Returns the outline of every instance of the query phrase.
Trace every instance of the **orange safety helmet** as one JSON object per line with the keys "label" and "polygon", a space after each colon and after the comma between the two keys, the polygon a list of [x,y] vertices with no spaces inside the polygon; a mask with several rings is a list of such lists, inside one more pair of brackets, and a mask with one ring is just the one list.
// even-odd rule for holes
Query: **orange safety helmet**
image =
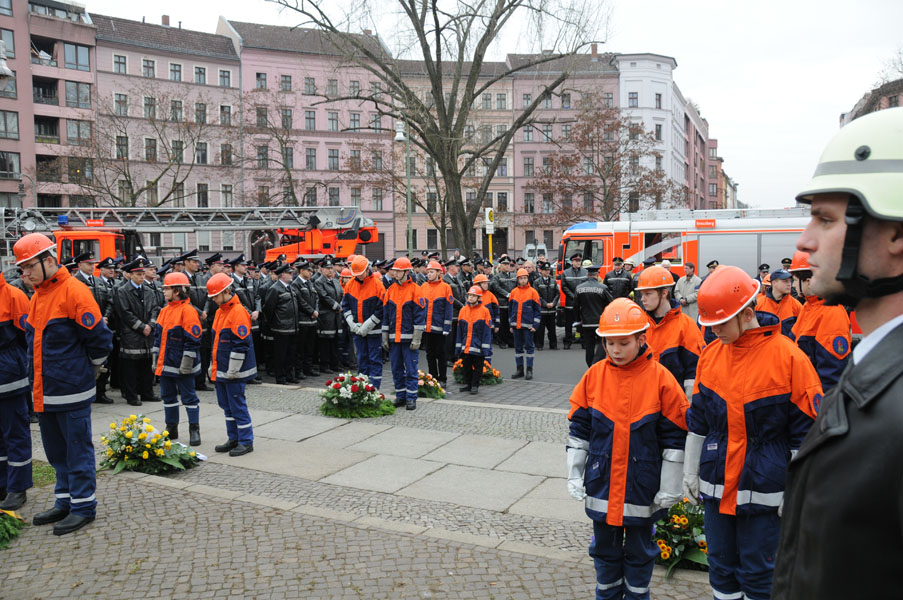
{"label": "orange safety helmet", "polygon": [[600,317],[599,325],[596,332],[599,337],[610,337],[630,335],[645,331],[649,326],[649,321],[644,310],[638,304],[627,298],[622,297],[614,300],[607,306]]}
{"label": "orange safety helmet", "polygon": [[225,273],[217,273],[208,280],[206,284],[207,293],[208,297],[213,297],[226,290],[232,285],[234,281],[231,276]]}
{"label": "orange safety helmet", "polygon": [[163,286],[164,288],[169,287],[190,286],[190,282],[188,278],[185,274],[180,272],[170,273],[165,276]]}
{"label": "orange safety helmet", "polygon": [[811,267],[808,262],[809,254],[808,252],[800,251],[796,251],[793,255],[791,265],[788,270],[791,272],[806,271],[810,271]]}
{"label": "orange safety helmet", "polygon": [[427,269],[430,270],[442,271],[443,270],[442,266],[439,262],[435,260],[430,260],[432,261],[429,261]]}
{"label": "orange safety helmet", "polygon": [[698,320],[701,325],[706,326],[718,325],[726,322],[738,314],[755,299],[760,289],[759,282],[752,278],[741,269],[734,266],[724,266],[712,272],[705,280],[700,287],[697,296],[697,302],[699,314]]}
{"label": "orange safety helmet", "polygon": [[402,257],[395,260],[392,269],[397,270],[409,270],[413,269],[411,261],[406,257]]}
{"label": "orange safety helmet", "polygon": [[364,273],[370,265],[370,261],[365,257],[361,255],[357,255],[354,259],[350,264],[351,275],[355,277]]}
{"label": "orange safety helmet", "polygon": [[650,266],[642,271],[639,276],[636,290],[648,290],[669,287],[676,285],[669,269],[659,266]]}
{"label": "orange safety helmet", "polygon": [[481,297],[483,293],[483,290],[479,286],[475,285],[468,290],[467,294],[469,295],[471,294],[476,295]]}
{"label": "orange safety helmet", "polygon": [[16,265],[20,265],[24,262],[36,257],[42,253],[48,251],[55,249],[55,243],[48,237],[40,233],[31,233],[24,236],[14,244],[13,249],[16,259]]}
{"label": "orange safety helmet", "polygon": [[517,270],[516,275],[517,278],[524,276],[529,277],[529,273],[526,269],[522,268],[521,268]]}
{"label": "orange safety helmet", "polygon": [[340,277],[349,277],[349,278],[353,277],[353,275],[350,269],[346,267],[344,268],[343,268],[340,274]]}
{"label": "orange safety helmet", "polygon": [[484,274],[477,274],[473,279],[473,283],[476,284],[483,282],[489,282],[489,278]]}
{"label": "orange safety helmet", "polygon": [[762,281],[762,286],[767,287],[771,285],[771,274],[767,274],[762,278],[761,283]]}

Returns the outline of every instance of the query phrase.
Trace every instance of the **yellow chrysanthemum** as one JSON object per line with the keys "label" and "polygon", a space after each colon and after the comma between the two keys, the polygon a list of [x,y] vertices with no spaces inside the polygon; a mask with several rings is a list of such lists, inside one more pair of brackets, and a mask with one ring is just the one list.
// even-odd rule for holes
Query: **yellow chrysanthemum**
{"label": "yellow chrysanthemum", "polygon": [[150,448],[152,447],[151,444],[147,443],[149,444],[146,444],[146,448]]}
{"label": "yellow chrysanthemum", "polygon": [[147,433],[143,432],[139,434],[138,437],[139,440],[143,440],[147,438]]}
{"label": "yellow chrysanthemum", "polygon": [[142,455],[142,458],[146,460],[147,459],[149,458],[149,453],[146,451],[144,451]]}
{"label": "yellow chrysanthemum", "polygon": [[152,443],[156,444],[160,439],[160,437],[157,433],[152,439]]}
{"label": "yellow chrysanthemum", "polygon": [[111,449],[107,449],[106,453],[108,457],[112,457],[114,455],[114,451]]}
{"label": "yellow chrysanthemum", "polygon": [[162,449],[157,449],[155,452],[155,453],[158,457],[162,457],[164,455],[165,451]]}
{"label": "yellow chrysanthemum", "polygon": [[137,420],[137,416],[133,414],[129,415],[129,420],[133,422],[136,420]]}
{"label": "yellow chrysanthemum", "polygon": [[164,430],[162,433],[163,438],[164,437],[168,437],[169,435],[169,434],[168,430]]}
{"label": "yellow chrysanthemum", "polygon": [[128,454],[129,453],[133,451],[133,449],[131,445],[127,445],[125,448],[125,450]]}
{"label": "yellow chrysanthemum", "polygon": [[148,424],[151,422],[151,419],[146,417],[142,419],[142,421],[143,423]]}
{"label": "yellow chrysanthemum", "polygon": [[131,431],[126,431],[124,435],[127,439],[131,439],[133,434],[133,432]]}
{"label": "yellow chrysanthemum", "polygon": [[112,423],[110,423],[110,428],[111,430],[115,430],[116,428],[116,423],[114,422]]}
{"label": "yellow chrysanthemum", "polygon": [[127,453],[124,457],[126,460],[130,459],[130,455],[128,454]]}
{"label": "yellow chrysanthemum", "polygon": [[171,447],[171,443],[168,439],[164,444],[164,448],[168,451]]}
{"label": "yellow chrysanthemum", "polygon": [[146,431],[150,432],[154,432],[155,430],[155,429],[152,425],[148,425],[147,424]]}
{"label": "yellow chrysanthemum", "polygon": [[125,427],[127,426],[121,426],[119,429],[120,432],[125,432],[127,428]]}
{"label": "yellow chrysanthemum", "polygon": [[189,452],[189,456],[191,457],[195,457],[196,453],[193,450]]}

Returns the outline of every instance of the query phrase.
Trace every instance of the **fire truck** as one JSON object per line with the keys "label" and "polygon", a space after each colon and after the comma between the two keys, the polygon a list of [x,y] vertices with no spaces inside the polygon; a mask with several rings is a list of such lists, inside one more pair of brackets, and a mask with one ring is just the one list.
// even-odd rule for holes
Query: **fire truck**
{"label": "fire truck", "polygon": [[[280,233],[286,245],[266,249],[267,260],[284,254],[289,261],[298,257],[317,258],[329,254],[342,258],[356,252],[358,244],[368,244],[378,241],[378,231],[371,219],[365,217],[358,207],[338,207],[152,208],[0,208],[0,229],[3,233],[3,244],[0,248],[4,269],[13,263],[12,246],[20,236],[34,231],[52,234],[57,244],[57,255],[61,260],[92,250],[99,261],[107,257],[131,259],[139,253],[146,255],[141,235],[153,233],[188,233],[202,231],[260,231],[267,239],[277,240]],[[183,248],[168,248],[173,257],[182,252]]]}

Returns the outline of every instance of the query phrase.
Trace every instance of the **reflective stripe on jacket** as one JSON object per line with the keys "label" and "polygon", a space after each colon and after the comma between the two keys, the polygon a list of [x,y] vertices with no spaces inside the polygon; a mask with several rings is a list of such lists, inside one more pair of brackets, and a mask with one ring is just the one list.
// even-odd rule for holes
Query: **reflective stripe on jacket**
{"label": "reflective stripe on jacket", "polygon": [[490,314],[487,308],[481,305],[474,306],[466,305],[459,313],[456,335],[456,356],[463,353],[486,357],[491,354],[492,327]]}
{"label": "reflective stripe on jacket", "polygon": [[849,360],[851,349],[851,322],[846,310],[843,306],[826,306],[824,300],[814,296],[808,296],[791,332],[791,339],[795,339],[798,345],[808,357],[818,373],[822,387],[825,393],[836,385]]}
{"label": "reflective stripe on jacket", "polygon": [[96,386],[93,365],[102,365],[112,349],[112,333],[102,319],[99,307],[87,287],[73,279],[65,268],[60,268],[51,279],[38,285],[30,303],[25,329],[33,381],[33,399],[36,412],[74,410],[90,405],[95,396]]}
{"label": "reflective stripe on jacket", "polygon": [[390,334],[390,341],[397,343],[411,340],[414,330],[424,330],[427,308],[427,304],[420,291],[420,287],[408,277],[403,283],[396,282],[386,291],[382,324],[382,332]]}
{"label": "reflective stripe on jacket", "polygon": [[509,323],[512,328],[538,328],[541,320],[541,313],[539,301],[539,297],[535,289],[529,285],[523,286],[518,286],[510,292],[508,300],[509,310]]}
{"label": "reflective stripe on jacket", "polygon": [[705,498],[720,501],[720,512],[724,514],[758,514],[777,510],[783,495],[787,466],[792,450],[798,448],[812,424],[822,397],[822,391],[817,374],[806,356],[791,340],[781,334],[777,317],[769,313],[756,312],[760,327],[746,331],[731,345],[717,340],[707,346],[699,359],[693,397],[687,420],[691,432],[705,437],[700,462],[700,491]]}
{"label": "reflective stripe on jacket", "polygon": [[23,393],[29,386],[27,363],[27,348],[24,330],[24,319],[27,315],[29,307],[28,298],[22,290],[7,283],[4,277],[0,273],[0,398],[19,395]]}
{"label": "reflective stripe on jacket", "polygon": [[343,312],[346,319],[351,318],[356,324],[362,324],[371,319],[375,327],[371,330],[371,335],[380,335],[380,327],[383,317],[383,309],[385,294],[385,290],[378,276],[372,273],[361,281],[353,277],[346,285],[342,303]]}
{"label": "reflective stripe on jacket", "polygon": [[172,301],[163,308],[158,316],[155,328],[154,347],[158,352],[157,363],[153,365],[155,374],[177,376],[182,375],[179,371],[184,356],[190,356],[193,360],[193,374],[200,373],[200,363],[199,352],[202,330],[198,311],[188,299]]}
{"label": "reflective stripe on jacket", "polygon": [[698,359],[702,351],[703,344],[702,333],[694,322],[672,301],[672,308],[657,324],[654,319],[650,317],[650,326],[646,331],[647,343],[654,354],[654,358],[666,367],[680,384],[695,378]]}
{"label": "reflective stripe on jacket", "polygon": [[[250,315],[241,303],[238,297],[234,295],[230,300],[219,306],[212,328],[214,335],[211,363],[212,381],[216,381],[220,378],[231,383],[246,382],[254,378],[257,372],[251,329]],[[230,359],[241,359],[242,363],[237,378],[226,379],[226,373],[229,369]]]}
{"label": "reflective stripe on jacket", "polygon": [[802,304],[794,298],[789,293],[782,297],[780,301],[776,301],[772,295],[772,291],[769,287],[764,294],[758,296],[755,310],[773,314],[779,318],[781,326],[781,331],[786,337],[791,337],[791,331],[802,309]]}
{"label": "reflective stripe on jacket", "polygon": [[451,287],[445,282],[438,279],[432,283],[428,281],[420,286],[421,293],[426,301],[425,331],[447,335],[451,330],[454,300]]}
{"label": "reflective stripe on jacket", "polygon": [[607,358],[591,366],[574,389],[570,397],[570,429],[568,446],[588,450],[584,478],[586,493],[585,510],[589,517],[615,526],[644,525],[665,512],[652,502],[660,486],[662,458],[667,451],[672,462],[681,462],[686,438],[686,414],[689,404],[681,387],[664,366],[654,360],[651,352],[644,348],[638,357],[626,365],[617,366]]}

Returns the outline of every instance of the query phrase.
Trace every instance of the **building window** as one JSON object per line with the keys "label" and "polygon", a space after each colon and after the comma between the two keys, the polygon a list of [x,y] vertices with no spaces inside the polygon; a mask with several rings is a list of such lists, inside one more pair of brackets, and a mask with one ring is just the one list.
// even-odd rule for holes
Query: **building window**
{"label": "building window", "polygon": [[305,168],[308,170],[316,170],[316,148],[305,148]]}
{"label": "building window", "polygon": [[382,130],[381,120],[382,116],[378,113],[372,113],[370,121],[370,128],[374,130],[378,131]]}
{"label": "building window", "polygon": [[332,132],[338,131],[338,112],[331,111],[327,113],[328,119],[328,131],[334,131]]}
{"label": "building window", "polygon": [[157,159],[157,140],[153,138],[145,138],[144,143],[144,148],[145,160],[149,162],[155,162]]}
{"label": "building window", "polygon": [[231,87],[231,71],[227,70],[219,70],[219,83],[220,87],[229,88]]}
{"label": "building window", "polygon": [[638,92],[629,92],[628,97],[628,107],[638,107]]}
{"label": "building window", "polygon": [[207,208],[209,205],[209,188],[208,184],[204,183],[198,183],[196,187],[197,201],[197,207],[202,208]]}
{"label": "building window", "polygon": [[408,157],[407,163],[406,176],[416,176],[417,174],[416,160],[416,156]]}
{"label": "building window", "polygon": [[65,68],[87,71],[90,71],[89,51],[89,47],[74,44],[64,43]]}
{"label": "building window", "polygon": [[360,130],[360,113],[352,112],[350,115],[350,126],[352,131],[356,132]]}
{"label": "building window", "polygon": [[117,159],[128,159],[129,152],[128,143],[128,136],[116,136],[116,148],[115,150]]}
{"label": "building window", "polygon": [[507,177],[507,158],[502,157],[498,166],[497,171],[497,176]]}
{"label": "building window", "polygon": [[230,184],[222,184],[221,189],[221,202],[223,207],[233,207],[233,186]]}
{"label": "building window", "polygon": [[230,251],[234,249],[235,241],[235,232],[230,230],[222,231],[222,237],[221,241],[222,249],[226,251]]}
{"label": "building window", "polygon": [[268,112],[267,107],[258,106],[256,109],[256,126],[259,128],[266,128],[268,125]]}
{"label": "building window", "polygon": [[207,108],[205,103],[196,103],[196,123],[201,124],[206,124],[207,120]]}
{"label": "building window", "polygon": [[717,148],[713,147],[709,149],[709,158],[713,159],[717,158]]}
{"label": "building window", "polygon": [[430,228],[431,229],[427,229],[427,249],[434,249],[438,248],[438,230]]}
{"label": "building window", "polygon": [[184,182],[174,182],[171,191],[171,195],[173,202],[173,206],[176,207],[181,208],[185,206],[185,189]]}
{"label": "building window", "polygon": [[0,15],[13,16],[12,5],[12,0],[0,0]]}
{"label": "building window", "polygon": [[18,116],[18,112],[8,111],[0,111],[0,138],[15,139],[19,139]]}
{"label": "building window", "polygon": [[630,192],[628,195],[628,212],[637,212],[639,209],[639,196],[638,192]]}
{"label": "building window", "polygon": [[351,169],[357,171],[361,170],[361,151],[358,149],[351,149],[350,154],[349,165]]}
{"label": "building window", "polygon": [[282,200],[283,206],[297,206],[295,194],[293,189],[291,185],[285,185],[282,189]]}
{"label": "building window", "polygon": [[180,140],[171,140],[171,158],[173,163],[179,164],[183,162],[184,146],[183,142]]}
{"label": "building window", "polygon": [[339,170],[339,149],[328,149],[328,169],[336,171]]}
{"label": "building window", "polygon": [[717,197],[718,194],[717,185],[716,183],[713,183],[709,184],[709,196],[712,197]]}
{"label": "building window", "polygon": [[156,103],[154,97],[144,97],[144,119],[156,119]]}
{"label": "building window", "polygon": [[3,80],[0,80],[0,97],[12,98],[13,99],[17,98],[17,88],[15,76],[17,72],[12,71],[14,77]]}
{"label": "building window", "polygon": [[349,94],[352,96],[358,96],[360,93],[360,82],[357,80],[351,80],[349,83]]}
{"label": "building window", "polygon": [[69,107],[84,108],[88,109],[91,108],[91,85],[88,83],[84,83],[65,81],[66,105]]}
{"label": "building window", "polygon": [[256,81],[255,85],[256,89],[267,89],[267,77],[266,73],[257,72],[256,75]]}
{"label": "building window", "polygon": [[268,160],[268,146],[256,146],[257,168],[260,169],[269,169]]}
{"label": "building window", "polygon": [[658,141],[662,141],[663,137],[663,126],[660,124],[656,124],[655,127],[655,139]]}
{"label": "building window", "polygon": [[305,191],[303,200],[305,206],[317,206],[317,195],[315,187],[308,187]]}
{"label": "building window", "polygon": [[524,213],[535,213],[534,200],[534,194],[529,192],[524,194]]}
{"label": "building window", "polygon": [[522,104],[523,108],[528,108],[532,102],[532,94],[528,93],[524,93],[522,96]]}
{"label": "building window", "polygon": [[293,160],[293,147],[287,144],[282,146],[282,157],[283,167],[287,169],[294,169]]}
{"label": "building window", "polygon": [[603,108],[614,108],[614,98],[612,93],[603,93]]}
{"label": "building window", "polygon": [[662,169],[663,161],[662,163],[662,158],[661,156],[657,156],[655,160],[655,167],[656,171],[661,171]]}
{"label": "building window", "polygon": [[585,212],[592,212],[594,208],[594,195],[590,192],[585,192],[583,195],[583,206]]}
{"label": "building window", "polygon": [[170,64],[170,81],[182,82],[182,64]]}
{"label": "building window", "polygon": [[487,110],[492,110],[492,93],[485,93],[481,95],[482,103],[482,109]]}
{"label": "building window", "polygon": [[142,59],[142,73],[143,77],[148,78],[155,78],[155,61],[150,59]]}
{"label": "building window", "polygon": [[523,130],[523,141],[528,142],[533,141],[533,125],[526,125]]}
{"label": "building window", "polygon": [[257,191],[257,200],[258,206],[269,206],[269,186],[258,186]]}
{"label": "building window", "polygon": [[[7,58],[14,58],[15,56],[14,31],[6,29],[2,29],[0,32],[0,37],[6,46]],[[51,66],[57,66],[54,62]],[[45,62],[40,64],[46,64]]]}
{"label": "building window", "polygon": [[20,166],[20,154],[13,152],[4,152],[0,151],[0,179],[19,179],[21,171]]}
{"label": "building window", "polygon": [[195,163],[201,165],[206,165],[208,162],[208,158],[207,143],[203,142],[196,142],[195,147],[196,151],[195,156]]}
{"label": "building window", "polygon": [[113,59],[113,63],[114,73],[121,74],[127,74],[127,67],[126,56],[122,55],[114,55]]}
{"label": "building window", "polygon": [[206,68],[202,67],[195,67],[194,72],[194,82],[197,84],[206,84]]}
{"label": "building window", "polygon": [[328,187],[328,206],[339,206],[339,188],[335,187]]}
{"label": "building window", "polygon": [[316,130],[316,112],[308,109],[305,113],[305,130]]}
{"label": "building window", "polygon": [[899,95],[888,96],[888,106],[892,108],[894,107],[898,107],[899,105]]}
{"label": "building window", "polygon": [[328,79],[327,84],[327,96],[334,97],[338,96],[338,83],[337,79]]}
{"label": "building window", "polygon": [[562,125],[562,137],[565,141],[569,140],[571,135],[572,129],[572,125],[568,123]]}
{"label": "building window", "polygon": [[287,92],[292,90],[292,77],[289,75],[281,75],[280,80],[280,91]]}
{"label": "building window", "polygon": [[220,105],[220,125],[228,126],[231,125],[231,106],[227,105]]}
{"label": "building window", "polygon": [[661,109],[662,107],[662,94],[660,93],[656,93],[655,96],[655,108],[657,109]]}
{"label": "building window", "polygon": [[284,130],[291,130],[293,127],[293,112],[291,108],[281,108],[280,111],[281,121],[281,125]]}
{"label": "building window", "polygon": [[534,176],[534,158],[532,157],[525,156],[523,160],[523,176],[530,177]]}
{"label": "building window", "polygon": [[554,230],[543,230],[544,243],[547,249],[551,249],[555,246],[554,243]]}
{"label": "building window", "polygon": [[178,100],[171,100],[170,115],[170,120],[174,122],[181,122],[183,117],[182,106],[182,101]]}
{"label": "building window", "polygon": [[535,235],[535,231],[533,230],[525,230],[525,244],[535,244],[536,240]]}
{"label": "building window", "polygon": [[547,109],[551,109],[552,107],[552,100],[551,95],[549,92],[545,92],[542,98],[543,102],[543,108]]}
{"label": "building window", "polygon": [[82,121],[69,119],[67,122],[67,141],[69,145],[88,145],[91,143],[92,123],[89,121]]}
{"label": "building window", "polygon": [[507,212],[508,210],[507,196],[507,192],[497,192],[497,211],[502,212]]}
{"label": "building window", "polygon": [[124,94],[114,94],[114,113],[118,116],[128,116],[128,96]]}
{"label": "building window", "polygon": [[552,130],[552,123],[544,123],[542,129],[543,137],[543,141],[552,141],[553,137]]}
{"label": "building window", "polygon": [[553,194],[549,193],[544,193],[542,196],[542,212],[545,214],[549,214],[553,212]]}
{"label": "building window", "polygon": [[383,190],[378,188],[377,188],[372,191],[372,195],[373,211],[383,211]]}
{"label": "building window", "polygon": [[504,93],[496,93],[496,110],[507,110],[507,95]]}
{"label": "building window", "polygon": [[568,93],[563,93],[561,96],[561,109],[571,109],[571,95]]}
{"label": "building window", "polygon": [[351,194],[351,202],[352,206],[361,207],[361,188],[351,188],[350,192]]}
{"label": "building window", "polygon": [[709,178],[712,179],[716,179],[717,177],[717,167],[715,166],[709,166],[708,170],[709,172]]}
{"label": "building window", "polygon": [[312,77],[304,77],[304,94],[308,95],[312,95],[316,94],[316,88],[315,79]]}
{"label": "building window", "polygon": [[377,150],[373,150],[371,154],[371,166],[373,171],[383,171],[383,163],[382,152]]}
{"label": "building window", "polygon": [[222,144],[220,152],[221,160],[221,164],[225,166],[231,166],[233,161],[232,156],[232,144]]}

